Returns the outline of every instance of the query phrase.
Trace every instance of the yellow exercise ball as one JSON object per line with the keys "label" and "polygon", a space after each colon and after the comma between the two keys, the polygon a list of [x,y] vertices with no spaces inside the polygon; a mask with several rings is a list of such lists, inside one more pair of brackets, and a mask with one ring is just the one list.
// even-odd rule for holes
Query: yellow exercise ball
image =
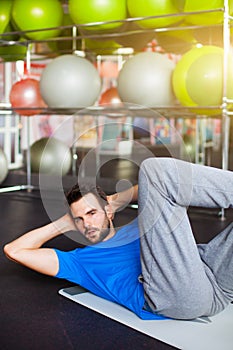
{"label": "yellow exercise ball", "polygon": [[[185,0],[184,12],[187,12],[187,15],[185,17],[185,21],[188,23],[196,25],[209,25],[223,23],[224,14],[223,10],[224,6],[224,0]],[[217,10],[214,12],[208,12],[200,14],[193,14],[188,15],[188,12],[205,11],[210,11],[212,10]],[[222,9],[222,11],[217,11],[218,9]]]}
{"label": "yellow exercise ball", "polygon": [[[205,106],[218,106],[222,104],[223,90],[223,49],[219,47],[210,45],[210,46],[195,47],[183,55],[183,56],[177,64],[173,72],[172,79],[172,84],[174,92],[181,105],[198,107]],[[227,92],[229,98],[233,98],[233,60],[231,56],[231,60],[229,57],[229,69],[227,83]]]}

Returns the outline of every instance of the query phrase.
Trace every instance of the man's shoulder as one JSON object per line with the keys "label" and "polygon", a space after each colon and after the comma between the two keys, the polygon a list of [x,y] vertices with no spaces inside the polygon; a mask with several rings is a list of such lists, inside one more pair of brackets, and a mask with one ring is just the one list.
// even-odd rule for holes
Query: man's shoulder
{"label": "man's shoulder", "polygon": [[127,224],[123,226],[118,228],[116,235],[116,238],[120,239],[125,241],[125,243],[129,243],[139,238],[139,232],[138,221],[139,220],[135,219],[134,220]]}

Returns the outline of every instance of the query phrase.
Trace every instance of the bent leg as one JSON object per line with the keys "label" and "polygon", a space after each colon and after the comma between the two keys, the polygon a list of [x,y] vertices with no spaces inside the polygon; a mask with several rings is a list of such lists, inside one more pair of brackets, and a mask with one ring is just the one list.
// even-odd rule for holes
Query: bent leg
{"label": "bent leg", "polygon": [[[223,176],[222,170],[197,165],[170,158],[153,158],[145,160],[141,166],[139,177],[139,221],[141,236],[141,258],[145,295],[149,305],[158,312],[173,318],[189,319],[205,315],[210,315],[213,311],[213,305],[216,301],[214,290],[218,287],[214,280],[214,276],[209,277],[209,269],[201,259],[198,248],[194,239],[187,213],[187,206],[192,205],[210,207],[227,207],[232,206],[233,190],[233,174],[228,172]],[[229,301],[220,289],[221,301],[218,311],[226,306]],[[231,181],[231,191],[229,191],[229,181]]]}
{"label": "bent leg", "polygon": [[233,222],[220,233],[215,237],[207,244],[199,244],[198,248],[202,259],[211,270],[213,273],[219,286],[225,293],[232,302],[233,300]]}

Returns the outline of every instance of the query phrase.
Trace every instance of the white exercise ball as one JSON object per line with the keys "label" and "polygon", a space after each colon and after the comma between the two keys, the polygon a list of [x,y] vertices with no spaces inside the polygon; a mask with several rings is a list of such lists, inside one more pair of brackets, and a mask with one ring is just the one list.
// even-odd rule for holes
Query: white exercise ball
{"label": "white exercise ball", "polygon": [[123,102],[136,104],[148,107],[165,106],[171,106],[174,102],[174,96],[171,81],[172,73],[176,65],[164,54],[153,52],[143,52],[136,55],[126,61],[119,73],[117,85],[119,96]]}
{"label": "white exercise ball", "polygon": [[2,183],[4,181],[8,174],[8,163],[7,158],[3,150],[0,147],[0,183]]}
{"label": "white exercise ball", "polygon": [[97,70],[91,62],[84,58],[71,54],[60,56],[52,60],[45,68],[42,73],[40,81],[40,90],[43,99],[49,107],[58,108],[80,108],[92,106],[98,98],[101,90],[101,80]]}

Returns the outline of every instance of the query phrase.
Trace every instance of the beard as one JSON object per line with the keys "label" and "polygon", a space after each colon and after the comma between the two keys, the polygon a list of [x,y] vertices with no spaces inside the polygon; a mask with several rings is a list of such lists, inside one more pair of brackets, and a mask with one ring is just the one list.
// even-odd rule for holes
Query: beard
{"label": "beard", "polygon": [[110,231],[110,222],[111,221],[107,220],[107,227],[101,229],[94,227],[89,228],[85,229],[84,234],[85,237],[88,241],[89,242],[93,244],[99,243],[103,241],[109,235]]}

